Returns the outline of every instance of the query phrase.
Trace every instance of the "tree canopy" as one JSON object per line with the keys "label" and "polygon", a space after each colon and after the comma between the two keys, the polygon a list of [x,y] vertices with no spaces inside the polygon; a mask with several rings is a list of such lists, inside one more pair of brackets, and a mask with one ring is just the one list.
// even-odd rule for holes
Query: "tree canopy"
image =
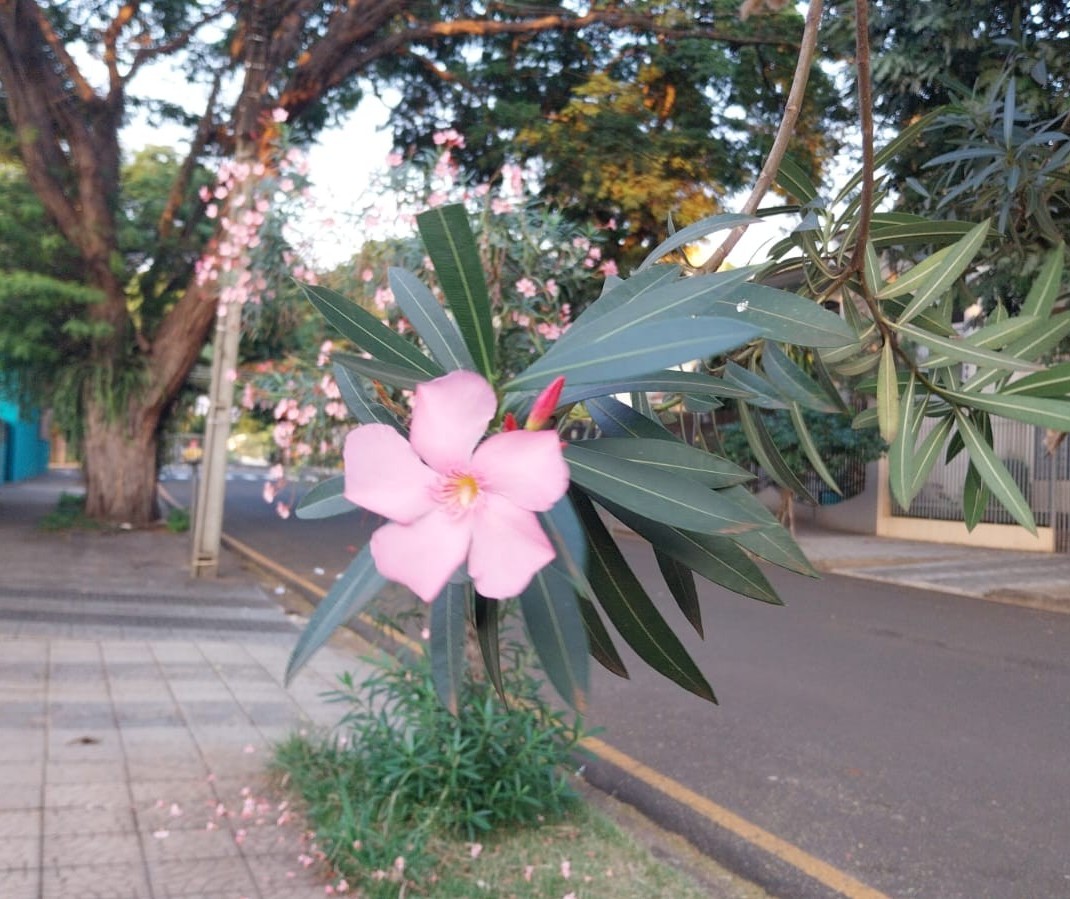
{"label": "tree canopy", "polygon": [[[195,193],[202,170],[228,160],[245,167],[272,166],[281,112],[296,139],[311,137],[333,117],[353,107],[366,91],[399,85],[414,123],[451,117],[464,127],[481,107],[510,109],[538,83],[553,93],[539,104],[548,116],[570,102],[572,84],[558,76],[583,57],[582,81],[610,66],[612,55],[656,38],[706,41],[710,47],[790,49],[790,22],[768,33],[763,19],[744,27],[725,4],[601,3],[582,13],[566,2],[540,5],[394,0],[340,6],[319,0],[200,3],[189,0],[114,3],[10,1],[0,6],[0,89],[26,178],[58,232],[73,249],[87,286],[99,291],[103,299],[86,307],[94,375],[77,387],[85,413],[87,510],[102,517],[143,523],[153,514],[155,438],[162,417],[196,359],[217,315],[214,285],[193,279],[189,263],[209,230],[207,253],[224,244],[223,224],[238,198],[229,197],[220,216],[209,224]],[[150,211],[121,179],[120,128],[136,111],[189,128],[188,154],[173,165],[165,202]],[[153,93],[143,75],[152,70],[176,73],[189,83],[188,101],[176,105]],[[445,89],[458,81],[457,66],[482,54],[481,91],[466,94]],[[149,231],[141,260],[124,251],[129,215]],[[142,174],[153,181],[162,170],[143,159]]]}

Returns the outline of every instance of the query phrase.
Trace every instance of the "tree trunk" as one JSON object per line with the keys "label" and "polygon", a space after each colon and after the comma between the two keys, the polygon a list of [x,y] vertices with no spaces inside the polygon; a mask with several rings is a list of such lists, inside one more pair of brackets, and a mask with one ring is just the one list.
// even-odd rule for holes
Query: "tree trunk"
{"label": "tree trunk", "polygon": [[139,403],[136,396],[129,401],[126,415],[110,418],[98,399],[87,397],[83,460],[86,488],[86,514],[94,519],[143,527],[157,520],[159,513],[156,491],[157,477],[157,433],[160,417],[159,408]]}

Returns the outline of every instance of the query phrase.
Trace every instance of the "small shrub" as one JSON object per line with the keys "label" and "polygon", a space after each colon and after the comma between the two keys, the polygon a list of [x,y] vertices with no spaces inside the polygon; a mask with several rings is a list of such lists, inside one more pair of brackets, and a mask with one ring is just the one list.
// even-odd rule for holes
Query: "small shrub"
{"label": "small shrub", "polygon": [[87,517],[85,513],[85,496],[81,494],[71,494],[62,492],[55,508],[41,519],[39,526],[41,530],[50,531],[58,531],[78,528],[83,529],[95,529],[99,527],[98,523]]}
{"label": "small shrub", "polygon": [[402,879],[418,882],[434,862],[432,846],[437,838],[471,838],[496,828],[558,820],[577,801],[565,768],[581,736],[577,724],[569,724],[539,697],[540,683],[518,663],[502,673],[511,702],[504,703],[488,683],[468,678],[456,718],[447,711],[435,691],[429,660],[423,656],[411,665],[388,664],[358,687],[347,674],[331,699],[349,706],[335,734],[318,740],[294,737],[277,747],[274,766],[303,798],[309,821],[328,863],[351,883],[361,882],[371,891]]}
{"label": "small shrub", "polygon": [[166,527],[169,532],[176,533],[183,533],[188,531],[190,527],[190,518],[189,511],[184,508],[172,508],[168,513],[166,520]]}

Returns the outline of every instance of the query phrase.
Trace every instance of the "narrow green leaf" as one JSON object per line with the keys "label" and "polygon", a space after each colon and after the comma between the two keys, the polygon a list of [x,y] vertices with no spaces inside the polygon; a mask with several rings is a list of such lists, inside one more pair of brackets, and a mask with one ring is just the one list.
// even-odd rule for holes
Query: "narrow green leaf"
{"label": "narrow green leaf", "polygon": [[998,458],[993,448],[984,438],[969,417],[956,409],[955,414],[957,429],[969,454],[971,464],[975,467],[981,479],[999,502],[1003,505],[1016,521],[1032,533],[1037,534],[1036,526],[1028,503],[1005,466]]}
{"label": "narrow green leaf", "polygon": [[557,557],[550,563],[571,581],[575,591],[586,631],[590,651],[593,658],[614,674],[626,678],[630,676],[593,604],[594,591],[587,578],[588,537],[573,504],[576,489],[572,488],[550,511],[537,514],[543,529],[553,544]]}
{"label": "narrow green leaf", "polygon": [[723,382],[748,394],[744,399],[750,405],[760,408],[772,409],[787,408],[788,402],[777,395],[776,389],[767,381],[758,374],[748,370],[732,361],[728,361],[725,366],[723,374]]}
{"label": "narrow green leaf", "polygon": [[805,170],[789,157],[785,157],[781,162],[776,175],[776,183],[789,194],[802,204],[809,204],[817,198],[817,190]]}
{"label": "narrow green leaf", "polygon": [[977,346],[963,339],[947,338],[936,335],[910,325],[901,323],[892,325],[902,335],[943,355],[925,361],[924,366],[933,368],[958,362],[964,362],[983,367],[993,367],[1005,370],[1034,371],[1040,368],[1036,363],[1018,358],[1008,353],[985,349]]}
{"label": "narrow green leaf", "polygon": [[649,268],[659,260],[675,250],[703,239],[709,235],[718,231],[761,222],[756,216],[728,213],[711,216],[700,220],[687,227],[678,230],[652,250],[635,271],[640,272]]}
{"label": "narrow green leaf", "polygon": [[801,407],[797,404],[793,404],[789,410],[790,416],[801,446],[807,458],[814,470],[829,487],[838,494],[842,496],[842,491],[827,467],[806,423]]}
{"label": "narrow green leaf", "polygon": [[471,583],[460,584],[449,583],[431,605],[430,616],[430,652],[433,684],[442,703],[454,717],[458,715],[460,694],[466,669],[466,652],[467,610],[472,592]]}
{"label": "narrow green leaf", "polygon": [[387,424],[406,436],[407,431],[394,415],[382,405],[371,400],[366,396],[363,385],[355,372],[351,372],[342,366],[335,364],[333,368],[336,383],[347,408],[360,423],[365,424],[381,423]]}
{"label": "narrow green leaf", "polygon": [[903,507],[907,508],[926,483],[951,430],[953,419],[949,416],[939,420],[919,446],[914,456],[914,468],[911,479],[903,496],[899,501]]}
{"label": "narrow green leaf", "polygon": [[582,523],[575,509],[570,495],[566,493],[549,511],[537,513],[544,531],[550,539],[557,555],[552,564],[560,568],[573,582],[574,586],[582,592],[586,585],[587,537]]}
{"label": "narrow green leaf", "polygon": [[871,295],[875,295],[883,288],[884,282],[881,273],[880,264],[872,241],[867,241],[865,249],[863,276],[867,292]]}
{"label": "narrow green leaf", "polygon": [[665,621],[633,572],[589,500],[577,497],[577,510],[584,523],[589,539],[590,579],[598,601],[616,629],[634,651],[656,671],[698,696],[716,702],[713,691],[671,628]]}
{"label": "narrow green leaf", "polygon": [[890,444],[895,440],[898,426],[899,408],[898,382],[893,348],[890,341],[886,340],[883,344],[877,378],[877,409],[878,425],[882,439]]}
{"label": "narrow green leaf", "polygon": [[495,337],[492,321],[491,305],[478,249],[470,225],[467,213],[462,205],[453,204],[433,208],[417,216],[417,224],[443,293],[479,372],[492,382],[496,375],[495,356]]}
{"label": "narrow green leaf", "polygon": [[600,501],[614,516],[649,542],[661,552],[669,555],[707,579],[736,593],[775,605],[783,604],[761,570],[746,553],[727,538],[697,534],[658,523],[612,503]]}
{"label": "narrow green leaf", "polygon": [[816,501],[799,477],[789,466],[769,433],[760,413],[752,413],[744,403],[738,403],[737,408],[741,426],[750,446],[760,466],[781,486],[816,505]]}
{"label": "narrow green leaf", "polygon": [[447,371],[462,369],[476,371],[475,363],[460,332],[429,288],[413,274],[403,269],[392,267],[388,270],[388,280],[396,302],[418,335],[422,338],[433,358]]}
{"label": "narrow green leaf", "polygon": [[[908,282],[914,295],[898,319],[900,325],[907,323],[920,312],[937,302],[959,277],[966,271],[984,242],[989,230],[989,222],[985,221],[973,228],[970,233],[951,246],[939,252],[914,268],[926,267],[922,276],[916,275],[912,269],[899,280]],[[890,288],[896,291],[890,295],[897,296],[903,293],[900,282],[893,282],[877,295],[883,297]],[[941,259],[936,265],[926,265],[937,256]]]}
{"label": "narrow green leaf", "polygon": [[349,501],[343,495],[345,476],[339,475],[321,481],[307,491],[295,508],[295,516],[301,519],[321,519],[357,510],[359,507]]}
{"label": "narrow green leaf", "polygon": [[914,454],[921,417],[921,411],[914,401],[916,382],[916,376],[911,371],[909,380],[899,405],[899,417],[896,436],[888,449],[889,481],[891,492],[903,508],[909,507],[909,486],[912,481],[915,462]]}
{"label": "narrow green leaf", "polygon": [[1039,319],[1047,319],[1050,315],[1061,288],[1065,254],[1065,245],[1062,242],[1049,251],[1039,273],[1033,282],[1021,309],[1021,315],[1033,316]]}
{"label": "narrow green leaf", "polygon": [[688,530],[710,534],[735,534],[758,527],[753,516],[742,511],[738,503],[726,498],[724,493],[705,489],[689,478],[682,477],[645,465],[569,444],[564,451],[573,482],[587,492],[633,510],[646,517]]}
{"label": "narrow green leaf", "polygon": [[612,674],[625,679],[631,678],[593,602],[585,595],[577,593],[577,599],[582,617],[591,656]]}
{"label": "narrow green leaf", "polygon": [[597,318],[591,323],[588,317],[581,316],[583,326],[577,321],[554,345],[556,350],[573,349],[579,345],[590,346],[620,338],[624,332],[660,321],[685,319],[695,316],[709,316],[714,314],[712,305],[717,299],[735,295],[744,283],[756,273],[757,269],[748,267],[705,275],[661,281],[649,289],[637,292],[626,301]]}
{"label": "narrow green leaf", "polygon": [[378,381],[391,387],[403,389],[413,389],[419,384],[430,380],[432,376],[401,366],[383,362],[374,358],[368,359],[350,354],[335,352],[331,357],[335,364],[369,380]]}
{"label": "narrow green leaf", "polygon": [[[995,350],[1003,348],[1023,337],[1033,334],[1038,324],[1037,320],[1027,316],[1006,317],[1006,311],[999,305],[993,321],[964,338],[960,338],[957,333],[948,336],[959,345],[965,344],[987,350]],[[937,368],[947,364],[948,360],[937,352],[924,361],[926,367]]]}
{"label": "narrow green leaf", "polygon": [[1031,396],[1049,398],[1067,398],[1070,394],[1070,361],[1053,365],[1047,369],[1027,376],[1006,385],[999,393],[1003,396],[1008,396],[1020,394]]}
{"label": "narrow green leaf", "polygon": [[561,406],[581,402],[594,397],[611,396],[633,392],[675,394],[706,397],[741,398],[749,395],[748,391],[726,383],[720,378],[705,373],[668,370],[648,376],[616,382],[605,382],[573,386],[566,384],[561,396]]}
{"label": "narrow green leaf", "polygon": [[826,309],[817,302],[783,290],[748,282],[737,287],[729,297],[716,299],[710,305],[707,314],[732,318],[757,327],[766,338],[798,346],[819,348],[849,345],[857,341],[858,335],[838,314]]}
{"label": "narrow green leaf", "polygon": [[477,640],[487,674],[502,701],[507,704],[509,700],[504,690],[500,660],[499,624],[501,600],[489,599],[474,592],[472,598],[473,620],[475,624]]}
{"label": "narrow green leaf", "polygon": [[341,578],[337,580],[316,608],[298,639],[289,659],[285,675],[285,683],[289,682],[336,630],[353,616],[385,586],[387,581],[376,569],[369,547],[365,546],[349,565]]}
{"label": "narrow green leaf", "polygon": [[1008,397],[1001,394],[945,391],[944,396],[951,400],[991,414],[1059,431],[1070,431],[1070,400],[1029,396],[1018,394]]}
{"label": "narrow green leaf", "polygon": [[361,349],[369,353],[376,359],[434,378],[444,374],[443,369],[435,362],[427,357],[415,346],[367,311],[341,294],[321,286],[300,284],[310,301],[341,334]]}
{"label": "narrow green leaf", "polygon": [[819,575],[788,531],[774,517],[758,498],[745,487],[739,486],[725,489],[722,493],[730,496],[764,525],[757,529],[730,537],[735,543],[763,559],[788,570],[810,577],[818,577]]}
{"label": "narrow green leaf", "polygon": [[536,573],[528,587],[520,594],[520,606],[525,625],[533,647],[548,678],[562,699],[579,712],[584,712],[587,700],[589,677],[588,648],[584,623],[574,589],[569,580],[554,567],[549,566]]}
{"label": "narrow green leaf", "polygon": [[603,437],[594,440],[576,441],[572,445],[599,453],[603,453],[687,477],[709,488],[721,488],[754,480],[754,475],[729,460],[713,455],[703,450],[675,440],[634,437],[625,438]]}
{"label": "narrow green leaf", "polygon": [[558,345],[552,346],[543,357],[503,387],[507,391],[530,390],[543,388],[558,376],[563,375],[573,384],[610,381],[647,375],[673,365],[722,354],[743,345],[758,334],[755,328],[712,316],[658,321],[622,332],[613,338],[593,345],[576,345],[559,350]]}
{"label": "narrow green leaf", "polygon": [[[1070,314],[1063,313],[1046,320],[1039,320],[1035,329],[1027,336],[1014,341],[1003,350],[1007,355],[1023,359],[1036,360],[1059,345],[1070,333]],[[964,390],[971,393],[978,392],[1005,377],[1005,373],[998,370],[991,369],[979,372],[964,385]]]}
{"label": "narrow green leaf", "polygon": [[829,401],[822,387],[815,382],[773,342],[766,340],[763,345],[762,356],[762,367],[768,379],[790,403],[796,404],[819,411],[834,413],[838,411],[838,405]]}
{"label": "narrow green leaf", "polygon": [[[585,309],[559,341],[578,339],[589,326],[606,314],[644,295],[679,279],[681,268],[677,265],[658,265],[642,272],[634,274],[625,280],[619,280],[609,289],[604,289],[603,294],[593,303]],[[610,279],[606,279],[606,285],[610,285]]]}
{"label": "narrow green leaf", "polygon": [[664,552],[654,549],[656,562],[670,592],[684,616],[700,636],[704,635],[696,584],[692,570]]}
{"label": "narrow green leaf", "polygon": [[840,413],[846,415],[851,415],[853,411],[847,404],[840,392],[840,387],[833,379],[820,353],[814,353],[812,357],[812,363],[819,382],[829,399],[837,408]]}
{"label": "narrow green leaf", "polygon": [[646,417],[620,401],[610,396],[590,399],[585,403],[587,410],[604,435],[611,437],[639,437],[672,441],[678,439],[659,421]]}
{"label": "narrow green leaf", "polygon": [[983,518],[989,499],[989,490],[983,482],[977,469],[971,461],[968,465],[963,490],[963,512],[964,522],[968,531],[972,531]]}
{"label": "narrow green leaf", "polygon": [[969,233],[973,226],[970,222],[921,220],[916,222],[905,222],[882,225],[875,218],[871,234],[871,241],[875,248],[883,248],[893,246],[908,246],[918,244],[928,245],[933,244],[939,245],[949,243],[960,238]]}

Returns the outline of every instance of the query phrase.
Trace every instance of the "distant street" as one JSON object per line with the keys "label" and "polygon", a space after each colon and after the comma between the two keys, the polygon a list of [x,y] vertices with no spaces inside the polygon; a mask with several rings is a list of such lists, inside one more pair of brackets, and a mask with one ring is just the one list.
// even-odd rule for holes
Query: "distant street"
{"label": "distant street", "polygon": [[[601,727],[604,741],[890,897],[1026,899],[1070,896],[1070,616],[834,576],[814,581],[772,569],[770,574],[788,607],[774,608],[700,583],[706,627],[705,642],[691,632],[664,592],[657,597],[718,694],[718,708],[695,699],[626,657],[633,679],[624,682],[596,668],[589,726]],[[328,587],[364,537],[351,516],[312,522],[279,519],[260,497],[262,480],[230,480],[224,530],[308,579]],[[800,899],[831,895],[827,888],[636,784],[610,766],[592,765],[591,781],[632,801],[774,895]],[[638,541],[623,539],[622,547],[645,583],[659,583],[653,558]],[[187,499],[187,483],[164,482],[181,501]]]}

